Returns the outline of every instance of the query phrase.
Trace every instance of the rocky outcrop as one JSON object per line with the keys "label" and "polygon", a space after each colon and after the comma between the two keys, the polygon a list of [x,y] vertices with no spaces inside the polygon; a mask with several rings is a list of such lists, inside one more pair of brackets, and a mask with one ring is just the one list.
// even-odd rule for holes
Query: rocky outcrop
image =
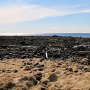
{"label": "rocky outcrop", "polygon": [[[20,58],[22,59],[35,57],[39,58],[43,58],[43,59],[47,57],[45,55],[47,51],[48,58],[50,58],[57,59],[57,58],[65,60],[66,59],[72,57],[83,57],[88,59],[85,63],[83,59],[80,63],[85,64],[90,64],[90,58],[89,60],[90,52],[90,38],[86,38],[72,37],[15,37],[11,36],[13,37],[0,37],[1,38],[0,43],[1,41],[0,52],[0,57],[1,61],[3,59]],[[18,42],[14,42],[15,39]],[[4,43],[3,41],[4,39]]]}

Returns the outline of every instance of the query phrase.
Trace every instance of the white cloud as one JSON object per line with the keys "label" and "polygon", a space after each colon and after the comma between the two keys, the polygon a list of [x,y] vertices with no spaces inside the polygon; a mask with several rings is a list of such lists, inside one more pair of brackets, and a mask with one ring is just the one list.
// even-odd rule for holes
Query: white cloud
{"label": "white cloud", "polygon": [[55,10],[48,8],[41,7],[33,5],[27,6],[20,6],[16,5],[18,6],[4,7],[0,8],[0,24],[9,23],[19,22],[23,21],[28,20],[30,21],[35,20],[49,16],[55,16],[59,14],[60,13]]}
{"label": "white cloud", "polygon": [[62,16],[70,14],[83,13],[90,13],[90,10],[77,10],[79,11],[75,10],[62,10],[64,9],[60,10],[59,8],[55,9],[57,8],[48,7],[44,7],[35,5],[13,5],[15,6],[1,7],[0,8],[0,24],[14,23],[19,22],[26,21],[30,21],[39,19],[47,17],[51,16],[49,17]]}

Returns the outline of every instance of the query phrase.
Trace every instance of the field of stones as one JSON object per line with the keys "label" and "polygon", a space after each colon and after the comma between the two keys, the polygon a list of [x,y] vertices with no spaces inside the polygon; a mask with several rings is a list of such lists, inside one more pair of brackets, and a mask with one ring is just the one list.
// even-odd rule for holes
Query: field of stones
{"label": "field of stones", "polygon": [[0,57],[1,59],[6,58],[6,59],[15,58],[32,58],[30,57],[44,58],[45,56],[46,51],[48,53],[48,57],[51,58],[56,58],[65,59],[73,56],[78,57],[88,57],[89,59],[90,53],[90,38],[73,37],[68,37],[52,36],[1,36],[0,39]]}
{"label": "field of stones", "polygon": [[[1,36],[0,39],[0,90],[90,90],[90,38],[75,37],[71,37],[51,36]],[[46,54],[47,52],[48,57],[47,59]]]}

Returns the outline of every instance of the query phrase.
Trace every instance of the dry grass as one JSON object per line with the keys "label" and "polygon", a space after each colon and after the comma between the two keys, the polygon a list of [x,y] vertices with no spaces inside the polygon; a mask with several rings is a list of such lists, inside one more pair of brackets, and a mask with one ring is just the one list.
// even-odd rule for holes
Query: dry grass
{"label": "dry grass", "polygon": [[[85,68],[88,68],[90,70],[90,66],[85,65],[81,65],[75,62],[71,62],[71,60],[64,61],[60,60],[42,60],[39,58],[34,58],[32,59],[13,59],[0,61],[0,90],[90,90],[90,71],[86,71],[85,72]],[[57,76],[53,77],[56,78],[54,82],[54,80],[49,81],[51,80],[49,78],[51,74],[53,74],[53,73]],[[7,87],[8,82],[13,82],[11,83],[16,84],[8,89]],[[35,75],[39,73],[40,74],[41,72],[41,76],[36,76],[41,80],[37,80]],[[36,80],[36,81],[31,80],[30,78],[32,78]]]}

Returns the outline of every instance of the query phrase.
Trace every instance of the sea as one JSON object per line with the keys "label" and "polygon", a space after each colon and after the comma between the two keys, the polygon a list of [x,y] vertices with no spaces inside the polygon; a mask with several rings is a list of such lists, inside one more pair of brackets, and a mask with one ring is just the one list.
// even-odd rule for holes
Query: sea
{"label": "sea", "polygon": [[0,34],[0,36],[65,36],[69,37],[67,36],[78,37],[84,37],[88,38],[86,37],[90,38],[90,33],[43,33],[39,34],[41,33],[37,34],[28,34],[30,33],[26,34],[27,33],[23,34],[25,33],[16,34],[12,33],[14,34],[10,33],[12,34],[8,33],[10,34]]}
{"label": "sea", "polygon": [[90,33],[47,33],[43,34],[37,34],[37,36],[66,36],[69,37],[67,36],[78,37],[89,37],[90,39]]}

